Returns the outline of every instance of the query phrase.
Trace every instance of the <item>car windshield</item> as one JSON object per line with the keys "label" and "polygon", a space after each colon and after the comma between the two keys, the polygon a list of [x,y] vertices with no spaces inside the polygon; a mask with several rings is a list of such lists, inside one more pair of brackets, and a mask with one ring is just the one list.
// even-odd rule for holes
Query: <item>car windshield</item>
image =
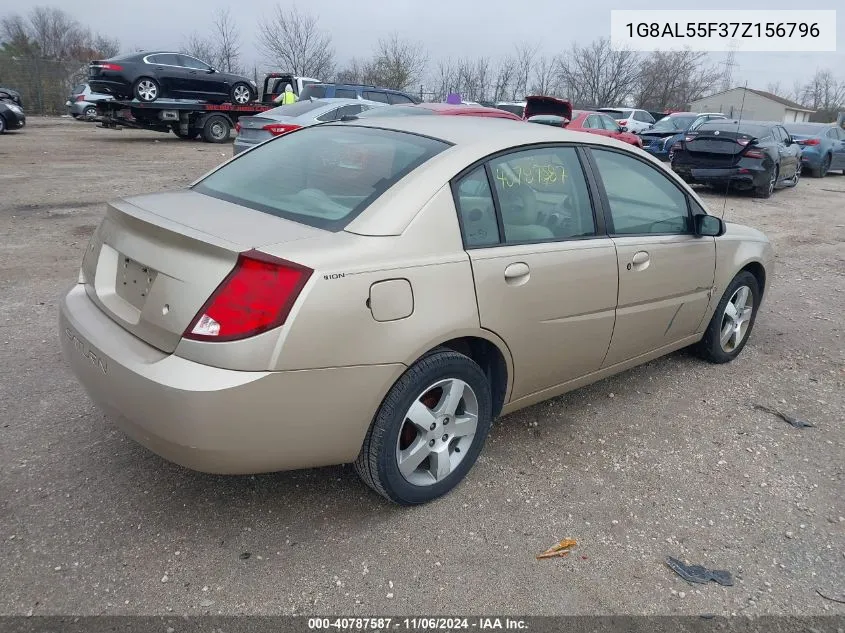
{"label": "car windshield", "polygon": [[376,107],[360,113],[356,116],[360,118],[364,118],[390,116],[404,116],[427,115],[432,115],[436,113],[426,108],[403,106],[396,105],[387,107]]}
{"label": "car windshield", "polygon": [[341,230],[356,216],[409,172],[450,146],[443,141],[404,132],[352,126],[327,125],[306,128],[281,136],[239,156],[193,186],[194,191],[272,215],[333,231]]}
{"label": "car windshield", "polygon": [[820,136],[824,134],[830,126],[792,124],[785,124],[784,127],[792,134],[796,134],[814,136]]}
{"label": "car windshield", "polygon": [[659,132],[682,131],[688,128],[696,118],[695,116],[686,117],[686,116],[668,116],[661,119],[654,124],[648,132]]}
{"label": "car windshield", "polygon": [[506,111],[521,117],[523,116],[525,108],[523,105],[517,104],[499,104],[494,107]]}
{"label": "car windshield", "polygon": [[280,106],[267,111],[261,114],[267,115],[284,116],[296,117],[307,113],[311,111],[324,106],[326,102],[315,100],[306,100]]}
{"label": "car windshield", "polygon": [[620,119],[625,118],[629,116],[629,111],[610,109],[599,109],[598,111],[606,114],[616,119]]}

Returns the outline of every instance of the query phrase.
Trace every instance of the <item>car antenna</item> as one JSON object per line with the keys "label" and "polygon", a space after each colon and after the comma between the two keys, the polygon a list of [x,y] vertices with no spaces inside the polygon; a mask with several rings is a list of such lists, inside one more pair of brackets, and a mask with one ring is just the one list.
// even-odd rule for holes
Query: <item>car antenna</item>
{"label": "car antenna", "polygon": [[[743,112],[744,108],[744,103],[747,92],[748,81],[746,80],[744,87],[739,116],[738,118],[736,132],[738,134],[742,119]],[[724,223],[724,217],[725,217],[728,194],[730,183],[728,182],[725,186],[724,196],[723,201],[723,210],[721,218]]]}

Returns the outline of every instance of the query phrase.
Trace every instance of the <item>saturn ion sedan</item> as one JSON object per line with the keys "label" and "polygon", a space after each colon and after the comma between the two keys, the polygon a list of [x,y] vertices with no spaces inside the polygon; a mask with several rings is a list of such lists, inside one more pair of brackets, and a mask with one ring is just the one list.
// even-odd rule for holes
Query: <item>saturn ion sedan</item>
{"label": "saturn ion sedan", "polygon": [[710,216],[695,192],[654,158],[631,145],[596,135],[493,118],[420,116],[338,121],[296,130],[240,154],[181,191],[137,196],[112,202],[86,249],[77,283],[61,302],[59,334],[64,357],[93,400],[132,438],[167,459],[199,471],[246,474],[353,462],[361,478],[382,496],[401,504],[424,503],[449,491],[469,473],[496,418],[691,345],[714,364],[734,360],[747,342],[772,275],[773,250],[763,233]]}

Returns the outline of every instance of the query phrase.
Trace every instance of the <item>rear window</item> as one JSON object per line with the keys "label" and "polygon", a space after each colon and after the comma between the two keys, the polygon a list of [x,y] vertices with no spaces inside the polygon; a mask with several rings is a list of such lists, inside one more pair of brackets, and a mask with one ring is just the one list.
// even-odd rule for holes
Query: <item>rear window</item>
{"label": "rear window", "polygon": [[75,86],[74,86],[72,90],[72,94],[75,95],[84,93],[84,92],[86,88],[86,84],[80,84]]}
{"label": "rear window", "polygon": [[304,99],[319,98],[325,98],[327,94],[327,87],[323,85],[312,84],[304,87],[301,94],[299,96],[300,100]]}
{"label": "rear window", "polygon": [[443,141],[404,132],[350,126],[331,125],[306,128],[280,137],[241,155],[195,185],[194,191],[259,211],[331,231],[341,230],[369,205],[408,173],[451,145]]}
{"label": "rear window", "polygon": [[668,116],[657,121],[649,131],[656,132],[681,131],[685,130],[694,122],[697,117],[693,116],[692,117],[680,116],[674,117]]}
{"label": "rear window", "polygon": [[289,116],[294,117],[299,116],[326,105],[326,102],[305,100],[305,101],[300,100],[300,101],[290,104],[277,107],[267,111],[261,114],[271,114],[281,116]]}
{"label": "rear window", "polygon": [[728,120],[713,120],[703,124],[698,128],[697,132],[710,132],[715,130],[738,133],[760,138],[771,134],[769,126],[740,123]]}

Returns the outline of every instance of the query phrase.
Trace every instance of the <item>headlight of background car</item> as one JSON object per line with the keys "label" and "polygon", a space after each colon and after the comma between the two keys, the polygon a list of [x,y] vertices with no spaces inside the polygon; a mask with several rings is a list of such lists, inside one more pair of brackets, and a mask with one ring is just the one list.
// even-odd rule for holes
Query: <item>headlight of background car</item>
{"label": "headlight of background car", "polygon": [[15,114],[21,115],[23,114],[23,110],[18,106],[14,104],[8,103],[7,106],[11,111],[17,113]]}

